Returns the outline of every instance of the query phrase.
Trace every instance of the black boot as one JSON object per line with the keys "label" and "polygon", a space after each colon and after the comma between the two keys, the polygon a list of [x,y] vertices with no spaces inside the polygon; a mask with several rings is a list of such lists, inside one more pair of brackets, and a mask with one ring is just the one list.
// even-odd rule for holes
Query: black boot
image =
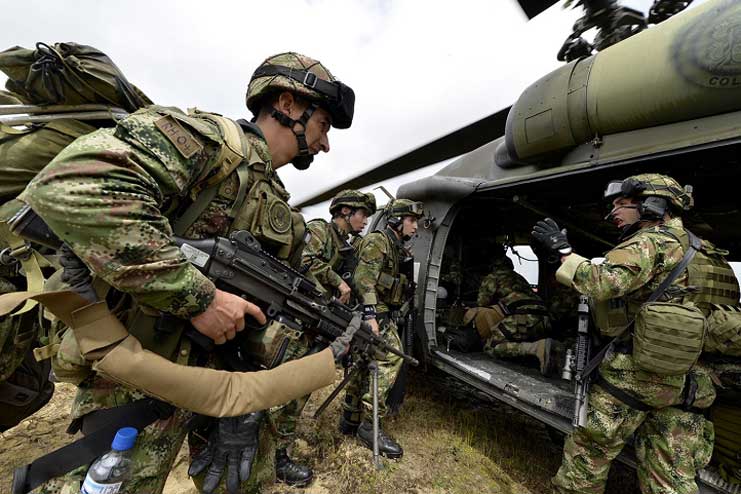
{"label": "black boot", "polygon": [[303,487],[308,485],[313,479],[313,471],[307,466],[295,463],[289,457],[285,448],[276,449],[275,464],[276,476],[278,480],[294,487]]}
{"label": "black boot", "polygon": [[338,430],[343,434],[352,436],[356,435],[358,430],[359,424],[358,422],[354,422],[350,420],[343,415],[340,418]]}
{"label": "black boot", "polygon": [[[394,459],[403,457],[403,448],[395,441],[386,435],[380,427],[379,424],[379,432],[378,439],[379,453],[385,457]],[[358,428],[357,432],[357,436],[363,445],[372,450],[373,448],[373,424],[365,419]]]}

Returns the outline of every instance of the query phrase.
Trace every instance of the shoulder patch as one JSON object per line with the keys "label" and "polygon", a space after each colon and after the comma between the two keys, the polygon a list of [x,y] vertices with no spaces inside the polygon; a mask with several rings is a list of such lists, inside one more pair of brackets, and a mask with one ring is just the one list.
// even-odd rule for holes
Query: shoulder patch
{"label": "shoulder patch", "polygon": [[165,115],[154,122],[156,126],[178,150],[182,156],[188,159],[198,152],[203,150],[203,146],[197,138],[186,129],[173,117],[169,115]]}

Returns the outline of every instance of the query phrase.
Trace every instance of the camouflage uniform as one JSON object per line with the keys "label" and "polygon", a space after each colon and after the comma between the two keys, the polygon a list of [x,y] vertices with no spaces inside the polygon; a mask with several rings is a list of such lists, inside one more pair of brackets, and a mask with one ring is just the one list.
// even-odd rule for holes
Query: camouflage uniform
{"label": "camouflage uniform", "polygon": [[[102,280],[116,290],[133,296],[140,305],[187,320],[206,309],[213,297],[214,284],[190,264],[172,242],[172,223],[178,201],[201,180],[216,171],[215,160],[224,138],[219,127],[206,114],[196,113],[190,125],[182,123],[187,144],[197,152],[176,147],[156,125],[160,120],[184,122],[178,109],[153,107],[136,113],[119,123],[115,129],[100,130],[80,138],[65,149],[31,182],[22,197]],[[135,447],[133,478],[122,487],[121,493],[159,493],[185,436],[185,424],[192,413],[178,409],[171,418],[153,423],[141,433]],[[244,228],[255,208],[250,194],[235,215],[231,211],[239,186],[238,172],[232,172],[219,185],[216,197],[185,232],[187,238],[201,238],[226,235],[231,229]],[[121,405],[144,397],[139,391],[115,384],[92,373],[81,381],[73,406],[73,419],[94,411]],[[289,198],[272,167],[268,147],[261,134],[245,133],[249,158],[249,185],[264,181],[283,202]],[[53,480],[41,488],[41,492],[59,492],[62,484],[77,485],[85,469],[81,468],[67,477]],[[80,360],[79,355],[66,355],[63,350],[59,358],[68,365]],[[258,464],[248,484],[261,475]]]}
{"label": "camouflage uniform", "polygon": [[[386,343],[401,351],[402,347],[397,325],[392,313],[400,308],[401,299],[392,300],[391,286],[381,286],[381,278],[389,280],[399,277],[400,262],[410,254],[391,230],[371,232],[362,239],[358,247],[359,262],[353,276],[353,283],[357,291],[357,296],[361,304],[368,306],[375,306],[380,333]],[[372,396],[369,389],[367,376],[358,375],[348,384],[344,406],[345,410],[351,414],[351,422],[360,423],[363,417],[361,406],[368,411],[372,410]],[[386,401],[402,365],[402,359],[392,353],[388,353],[378,360],[379,408],[379,416],[384,417],[388,411]]]}
{"label": "camouflage uniform", "polygon": [[[709,462],[713,444],[713,425],[701,415],[678,408],[684,401],[685,375],[667,376],[641,370],[635,365],[631,353],[618,350],[608,354],[599,367],[601,379],[649,407],[649,412],[632,408],[607,392],[599,383],[592,385],[588,398],[589,408],[586,427],[575,430],[566,441],[562,466],[552,481],[559,492],[582,493],[598,493],[603,491],[611,462],[621,451],[630,436],[634,433],[640,485],[643,492],[660,493],[696,493],[695,472]],[[604,263],[600,265],[591,264],[588,260],[574,254],[567,257],[557,274],[559,281],[571,284],[576,290],[597,300],[622,299],[626,302],[628,320],[632,318],[640,304],[645,301],[681,260],[684,254],[682,246],[676,238],[665,233],[664,228],[681,231],[683,226],[680,218],[671,218],[664,227],[652,226],[643,228],[609,252]],[[699,364],[690,371],[697,385],[695,399],[691,406],[698,409],[708,408],[715,398],[715,390],[708,370]],[[672,286],[687,286],[686,270]]]}
{"label": "camouflage uniform", "polygon": [[321,219],[314,219],[307,224],[307,229],[311,236],[303,251],[302,260],[302,265],[308,269],[307,275],[311,276],[322,290],[331,295],[337,290],[343,280],[339,272],[343,262],[343,258],[340,249],[351,249],[352,247],[349,243],[350,235],[344,232],[333,222],[327,222]]}
{"label": "camouflage uniform", "polygon": [[545,307],[541,299],[532,289],[526,279],[513,270],[510,258],[502,257],[495,260],[492,266],[492,272],[484,278],[479,289],[477,303],[479,307],[493,306],[498,304],[505,307],[525,301],[532,301],[532,303],[520,306],[515,310],[530,311],[532,313],[517,313],[507,316],[495,327],[491,329],[491,335],[485,336],[484,351],[496,357],[517,357],[530,354],[530,350],[526,351],[520,342],[531,342],[544,337],[550,329],[549,317],[544,314]]}

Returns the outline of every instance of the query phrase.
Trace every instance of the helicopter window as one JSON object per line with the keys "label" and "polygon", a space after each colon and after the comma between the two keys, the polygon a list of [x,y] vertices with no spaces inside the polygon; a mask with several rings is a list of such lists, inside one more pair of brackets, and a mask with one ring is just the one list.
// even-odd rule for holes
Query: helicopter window
{"label": "helicopter window", "polygon": [[514,246],[509,246],[506,255],[512,260],[515,272],[523,276],[533,287],[537,287],[538,283],[538,259],[532,249],[529,245],[518,245]]}

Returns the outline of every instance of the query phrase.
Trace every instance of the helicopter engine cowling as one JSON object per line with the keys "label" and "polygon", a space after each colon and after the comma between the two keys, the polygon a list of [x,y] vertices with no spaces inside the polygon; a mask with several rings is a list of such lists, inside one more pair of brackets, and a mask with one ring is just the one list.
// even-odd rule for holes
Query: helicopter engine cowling
{"label": "helicopter engine cowling", "polygon": [[712,0],[587,58],[571,62],[540,79],[524,91],[508,115],[504,141],[497,150],[495,159],[499,166],[508,167],[521,163],[546,162],[556,159],[574,147],[601,136],[729,112],[741,109],[741,2],[734,0]]}

